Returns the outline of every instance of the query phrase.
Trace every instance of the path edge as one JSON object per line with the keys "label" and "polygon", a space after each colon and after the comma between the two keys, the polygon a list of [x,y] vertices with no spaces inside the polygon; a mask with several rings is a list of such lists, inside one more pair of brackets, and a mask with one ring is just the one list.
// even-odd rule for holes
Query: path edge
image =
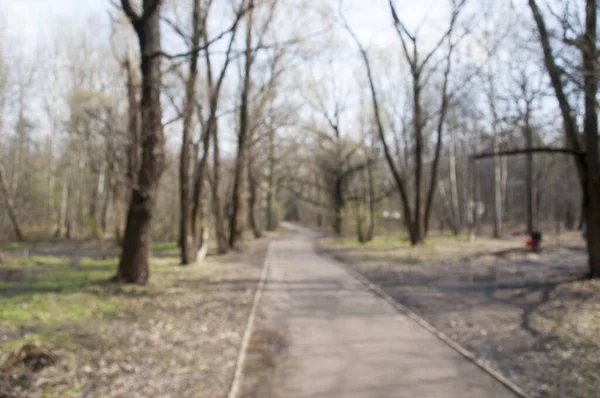
{"label": "path edge", "polygon": [[426,320],[399,302],[381,288],[373,283],[357,271],[329,255],[328,256],[345,271],[364,285],[375,294],[385,300],[390,304],[398,311],[406,315],[418,324],[461,355],[487,373],[502,384],[509,390],[521,398],[533,398],[514,383],[499,372],[484,362],[478,359],[473,353],[457,343]]}
{"label": "path edge", "polygon": [[271,257],[271,249],[274,242],[270,242],[267,251],[263,265],[258,285],[255,292],[253,302],[247,321],[235,368],[234,375],[229,389],[228,398],[237,398],[240,394],[243,378],[243,373],[247,357],[248,348],[253,331],[258,305],[264,289],[266,277],[270,267]]}

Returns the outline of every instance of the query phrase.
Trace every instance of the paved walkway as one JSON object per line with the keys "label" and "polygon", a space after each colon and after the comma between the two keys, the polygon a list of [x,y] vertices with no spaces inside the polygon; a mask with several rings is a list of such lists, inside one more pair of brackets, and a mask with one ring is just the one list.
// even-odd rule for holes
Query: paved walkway
{"label": "paved walkway", "polygon": [[334,262],[316,254],[310,232],[301,231],[271,245],[270,268],[260,306],[261,311],[266,315],[268,326],[286,330],[289,346],[285,357],[275,374],[275,384],[272,388],[277,398],[323,397],[334,398],[374,398],[395,397],[425,398],[446,397],[473,398],[501,398],[514,397],[513,393],[493,378],[457,353],[409,318],[401,314],[386,301],[376,296]]}

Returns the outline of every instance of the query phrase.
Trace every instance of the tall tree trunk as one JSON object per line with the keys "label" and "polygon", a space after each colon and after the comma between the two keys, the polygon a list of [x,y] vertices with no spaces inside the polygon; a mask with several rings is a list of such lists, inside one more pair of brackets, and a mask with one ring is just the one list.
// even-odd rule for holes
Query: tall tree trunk
{"label": "tall tree trunk", "polygon": [[[526,191],[527,213],[527,230],[528,234],[533,233],[536,227],[534,224],[534,182],[533,159],[533,153],[529,152],[526,156]],[[527,150],[533,148],[533,132],[530,124],[529,109],[527,109],[525,115],[525,126],[524,130]]]}
{"label": "tall tree trunk", "polygon": [[591,278],[600,278],[600,166],[597,105],[598,79],[598,57],[596,40],[597,36],[597,0],[586,0],[586,33],[584,38],[583,51],[584,90],[585,98],[585,109],[584,132],[587,155],[587,182],[588,204],[586,211],[587,221],[586,225],[590,274]]}
{"label": "tall tree trunk", "polygon": [[342,178],[338,177],[335,181],[334,186],[334,194],[333,198],[334,214],[333,225],[334,233],[338,236],[342,236],[343,232],[343,216],[344,206],[343,187],[343,183]]}
{"label": "tall tree trunk", "polygon": [[208,127],[203,129],[201,138],[203,151],[201,156],[196,166],[194,177],[194,181],[192,205],[191,224],[192,235],[196,243],[197,250],[195,260],[197,264],[203,260],[207,253],[208,237],[208,226],[205,219],[205,211],[206,201],[204,197],[205,179],[207,162],[209,157],[212,125],[212,119],[207,123]]}
{"label": "tall tree trunk", "polygon": [[[362,198],[359,199],[357,205],[357,233],[359,242],[363,244],[372,241],[374,234],[375,210],[375,197],[372,165],[369,164],[362,176],[363,183],[362,185],[361,194]],[[363,207],[362,203],[364,203],[364,212]]]}
{"label": "tall tree trunk", "polygon": [[368,193],[368,225],[366,239],[368,242],[372,241],[374,237],[375,221],[375,214],[376,210],[375,205],[375,188],[373,172],[372,166],[369,164],[367,171]]}
{"label": "tall tree trunk", "polygon": [[468,172],[468,184],[467,199],[466,220],[467,224],[469,241],[475,241],[475,181],[475,164],[471,163],[471,167],[469,167]]}
{"label": "tall tree trunk", "polygon": [[[229,225],[229,245],[232,249],[238,245],[242,237],[244,225],[244,216],[246,200],[245,197],[245,178],[248,147],[247,140],[249,133],[249,99],[251,79],[251,69],[253,61],[252,39],[253,11],[250,7],[246,19],[245,65],[240,109],[239,130],[237,140],[237,153],[235,165],[234,176],[232,200],[232,212]],[[249,7],[252,5],[252,0],[247,0]]]}
{"label": "tall tree trunk", "polygon": [[137,15],[128,0],[122,0],[122,4],[138,36],[141,55],[142,89],[140,108],[141,107],[142,155],[137,185],[133,187],[123,242],[123,249],[119,263],[116,278],[119,282],[145,284],[149,279],[149,243],[152,214],[154,208],[158,186],[165,166],[165,140],[161,118],[162,114],[160,98],[161,79],[160,58],[157,54],[161,52],[160,19],[161,0],[143,0],[143,15]]}
{"label": "tall tree trunk", "polygon": [[64,236],[64,232],[67,220],[68,203],[69,195],[69,186],[68,182],[63,182],[62,187],[61,201],[60,205],[59,216],[57,222],[57,227],[55,235],[56,237],[60,238]]}
{"label": "tall tree trunk", "polygon": [[502,235],[503,224],[502,226],[503,215],[502,184],[502,160],[498,154],[500,150],[500,139],[498,129],[498,121],[496,103],[496,95],[494,82],[492,77],[490,75],[490,84],[489,103],[492,116],[493,151],[494,153],[493,161],[494,165],[494,229],[493,234],[494,238],[500,238]]}
{"label": "tall tree trunk", "polygon": [[502,190],[501,189],[502,207],[503,211],[502,214],[503,220],[503,225],[506,218],[508,206],[508,197],[507,193],[508,181],[508,156],[501,156],[501,170],[502,182],[501,186]]}
{"label": "tall tree trunk", "polygon": [[[415,191],[415,209],[413,229],[411,236],[412,245],[421,243],[424,238],[425,221],[424,219],[422,198],[423,196],[423,156],[423,133],[421,105],[421,83],[420,72],[418,68],[414,68],[412,73],[413,77],[413,123],[415,142],[414,157],[415,165],[414,187]],[[436,183],[432,180],[432,184]]]}
{"label": "tall tree trunk", "polygon": [[260,203],[260,201],[258,185],[254,176],[249,176],[249,198],[248,202],[249,216],[249,221],[253,234],[255,238],[259,238],[263,235],[259,217],[259,213],[257,209]]}
{"label": "tall tree trunk", "polygon": [[[582,57],[583,65],[585,104],[584,132],[587,154],[584,162],[584,157],[576,157],[575,161],[583,192],[583,210],[586,220],[587,242],[589,261],[590,276],[596,278],[600,277],[600,222],[600,162],[598,150],[598,134],[596,100],[598,85],[598,75],[596,40],[597,20],[596,0],[586,0],[586,33],[583,39]],[[555,61],[550,42],[550,37],[542,14],[535,0],[528,0],[538,31],[544,56],[544,60],[562,115],[566,137],[572,149],[581,153],[578,129],[574,118],[575,114],[568,100],[562,81],[562,72]]]}
{"label": "tall tree trunk", "polygon": [[275,129],[271,128],[269,132],[269,156],[268,160],[269,164],[267,198],[266,197],[267,205],[267,231],[275,231],[277,228],[277,223],[275,209],[276,186],[275,185],[275,167],[276,163],[275,152]]}
{"label": "tall tree trunk", "polygon": [[90,201],[90,209],[88,217],[88,222],[89,226],[90,234],[93,238],[100,238],[100,222],[102,210],[102,206],[104,194],[105,182],[105,172],[104,165],[102,165],[99,170],[97,180],[92,192],[92,197]]}
{"label": "tall tree trunk", "polygon": [[114,194],[115,190],[114,187],[116,184],[116,178],[112,177],[107,180],[106,193],[105,198],[103,202],[101,213],[101,230],[104,237],[108,231],[110,220],[109,212],[115,213],[116,210],[113,206],[111,210],[111,205],[115,202],[114,198]]}
{"label": "tall tree trunk", "polygon": [[15,214],[12,200],[7,182],[5,176],[4,170],[2,165],[0,163],[0,187],[6,208],[11,222],[13,227],[13,231],[16,238],[20,241],[25,241],[24,235],[18,221],[16,214]]}
{"label": "tall tree trunk", "polygon": [[253,149],[250,147],[249,154],[247,171],[248,177],[248,184],[249,198],[248,202],[249,218],[249,222],[255,238],[259,238],[263,236],[260,217],[261,196],[254,163]]}
{"label": "tall tree trunk", "polygon": [[[179,170],[180,184],[180,255],[180,260],[182,265],[186,265],[195,261],[195,243],[194,234],[192,231],[192,192],[190,172],[191,168],[192,142],[192,127],[194,111],[196,108],[196,86],[198,71],[198,54],[194,54],[190,57],[189,66],[189,72],[186,85],[183,114],[183,124],[182,145],[181,149]],[[192,49],[198,48],[200,44],[201,32],[200,0],[194,0],[192,15],[192,24],[193,30],[191,43]]]}
{"label": "tall tree trunk", "polygon": [[224,223],[224,207],[223,200],[220,189],[220,154],[217,128],[216,125],[213,129],[213,169],[212,192],[212,197],[214,217],[215,227],[215,232],[217,243],[217,250],[218,254],[223,254],[227,253],[229,248],[227,236]]}
{"label": "tall tree trunk", "polygon": [[451,135],[450,139],[449,156],[449,160],[450,176],[449,176],[451,195],[451,202],[453,225],[453,231],[456,236],[460,233],[462,226],[462,219],[460,211],[459,197],[458,192],[457,174],[456,153],[456,134],[455,129],[451,128],[450,131]]}
{"label": "tall tree trunk", "polygon": [[137,184],[137,176],[139,172],[139,163],[140,141],[139,120],[140,116],[138,99],[139,85],[139,80],[135,65],[135,58],[131,49],[129,49],[125,66],[127,74],[128,122],[128,137],[127,160],[127,177],[130,188]]}

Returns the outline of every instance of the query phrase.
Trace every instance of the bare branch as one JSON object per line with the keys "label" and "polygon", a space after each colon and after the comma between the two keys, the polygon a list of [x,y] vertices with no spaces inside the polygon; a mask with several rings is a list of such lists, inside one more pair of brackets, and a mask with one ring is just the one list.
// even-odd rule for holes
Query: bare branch
{"label": "bare branch", "polygon": [[130,1],[128,0],[121,0],[122,9],[128,18],[129,18],[133,25],[135,25],[140,21],[141,17],[135,11],[131,5]]}
{"label": "bare branch", "polygon": [[538,148],[530,148],[510,150],[503,151],[497,152],[484,152],[480,153],[470,156],[470,160],[477,160],[497,156],[511,156],[532,153],[543,153],[566,154],[584,158],[585,157],[585,153],[575,150],[567,148],[561,148],[541,147]]}

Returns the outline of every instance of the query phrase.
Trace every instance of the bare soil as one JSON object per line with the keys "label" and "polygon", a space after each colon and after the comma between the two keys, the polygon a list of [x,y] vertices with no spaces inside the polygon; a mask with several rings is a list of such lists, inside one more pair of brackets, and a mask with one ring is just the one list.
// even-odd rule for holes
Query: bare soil
{"label": "bare soil", "polygon": [[[120,309],[113,314],[60,325],[60,333],[69,337],[64,344],[45,342],[41,345],[57,359],[56,363],[34,373],[25,367],[9,372],[1,370],[2,366],[13,351],[8,349],[7,340],[20,338],[32,330],[20,329],[4,335],[0,340],[0,397],[202,397],[213,398],[226,396],[231,382],[242,337],[263,263],[268,244],[275,236],[251,243],[243,252],[220,257],[208,257],[203,265],[189,268],[176,266],[176,259],[167,256],[162,260],[172,265],[152,275],[151,285],[147,287],[111,287],[96,285],[85,287],[85,294],[98,293],[112,297],[119,296]],[[78,258],[105,254],[105,249],[85,248],[78,251],[76,247],[66,255],[64,248],[42,248],[44,255],[64,256],[76,262]],[[52,328],[47,327],[44,333],[52,333]],[[25,278],[29,275],[19,275],[14,278]]]}
{"label": "bare soil", "polygon": [[401,244],[379,244],[360,246],[329,239],[320,240],[320,248],[358,271],[406,306],[422,316],[443,332],[493,366],[534,397],[560,397],[585,398],[600,397],[600,281],[585,281],[587,256],[583,244],[577,235],[546,240],[541,253],[533,253],[524,247],[524,238],[514,238],[497,241],[482,238],[474,242],[446,239],[434,239],[424,247],[410,248]]}

